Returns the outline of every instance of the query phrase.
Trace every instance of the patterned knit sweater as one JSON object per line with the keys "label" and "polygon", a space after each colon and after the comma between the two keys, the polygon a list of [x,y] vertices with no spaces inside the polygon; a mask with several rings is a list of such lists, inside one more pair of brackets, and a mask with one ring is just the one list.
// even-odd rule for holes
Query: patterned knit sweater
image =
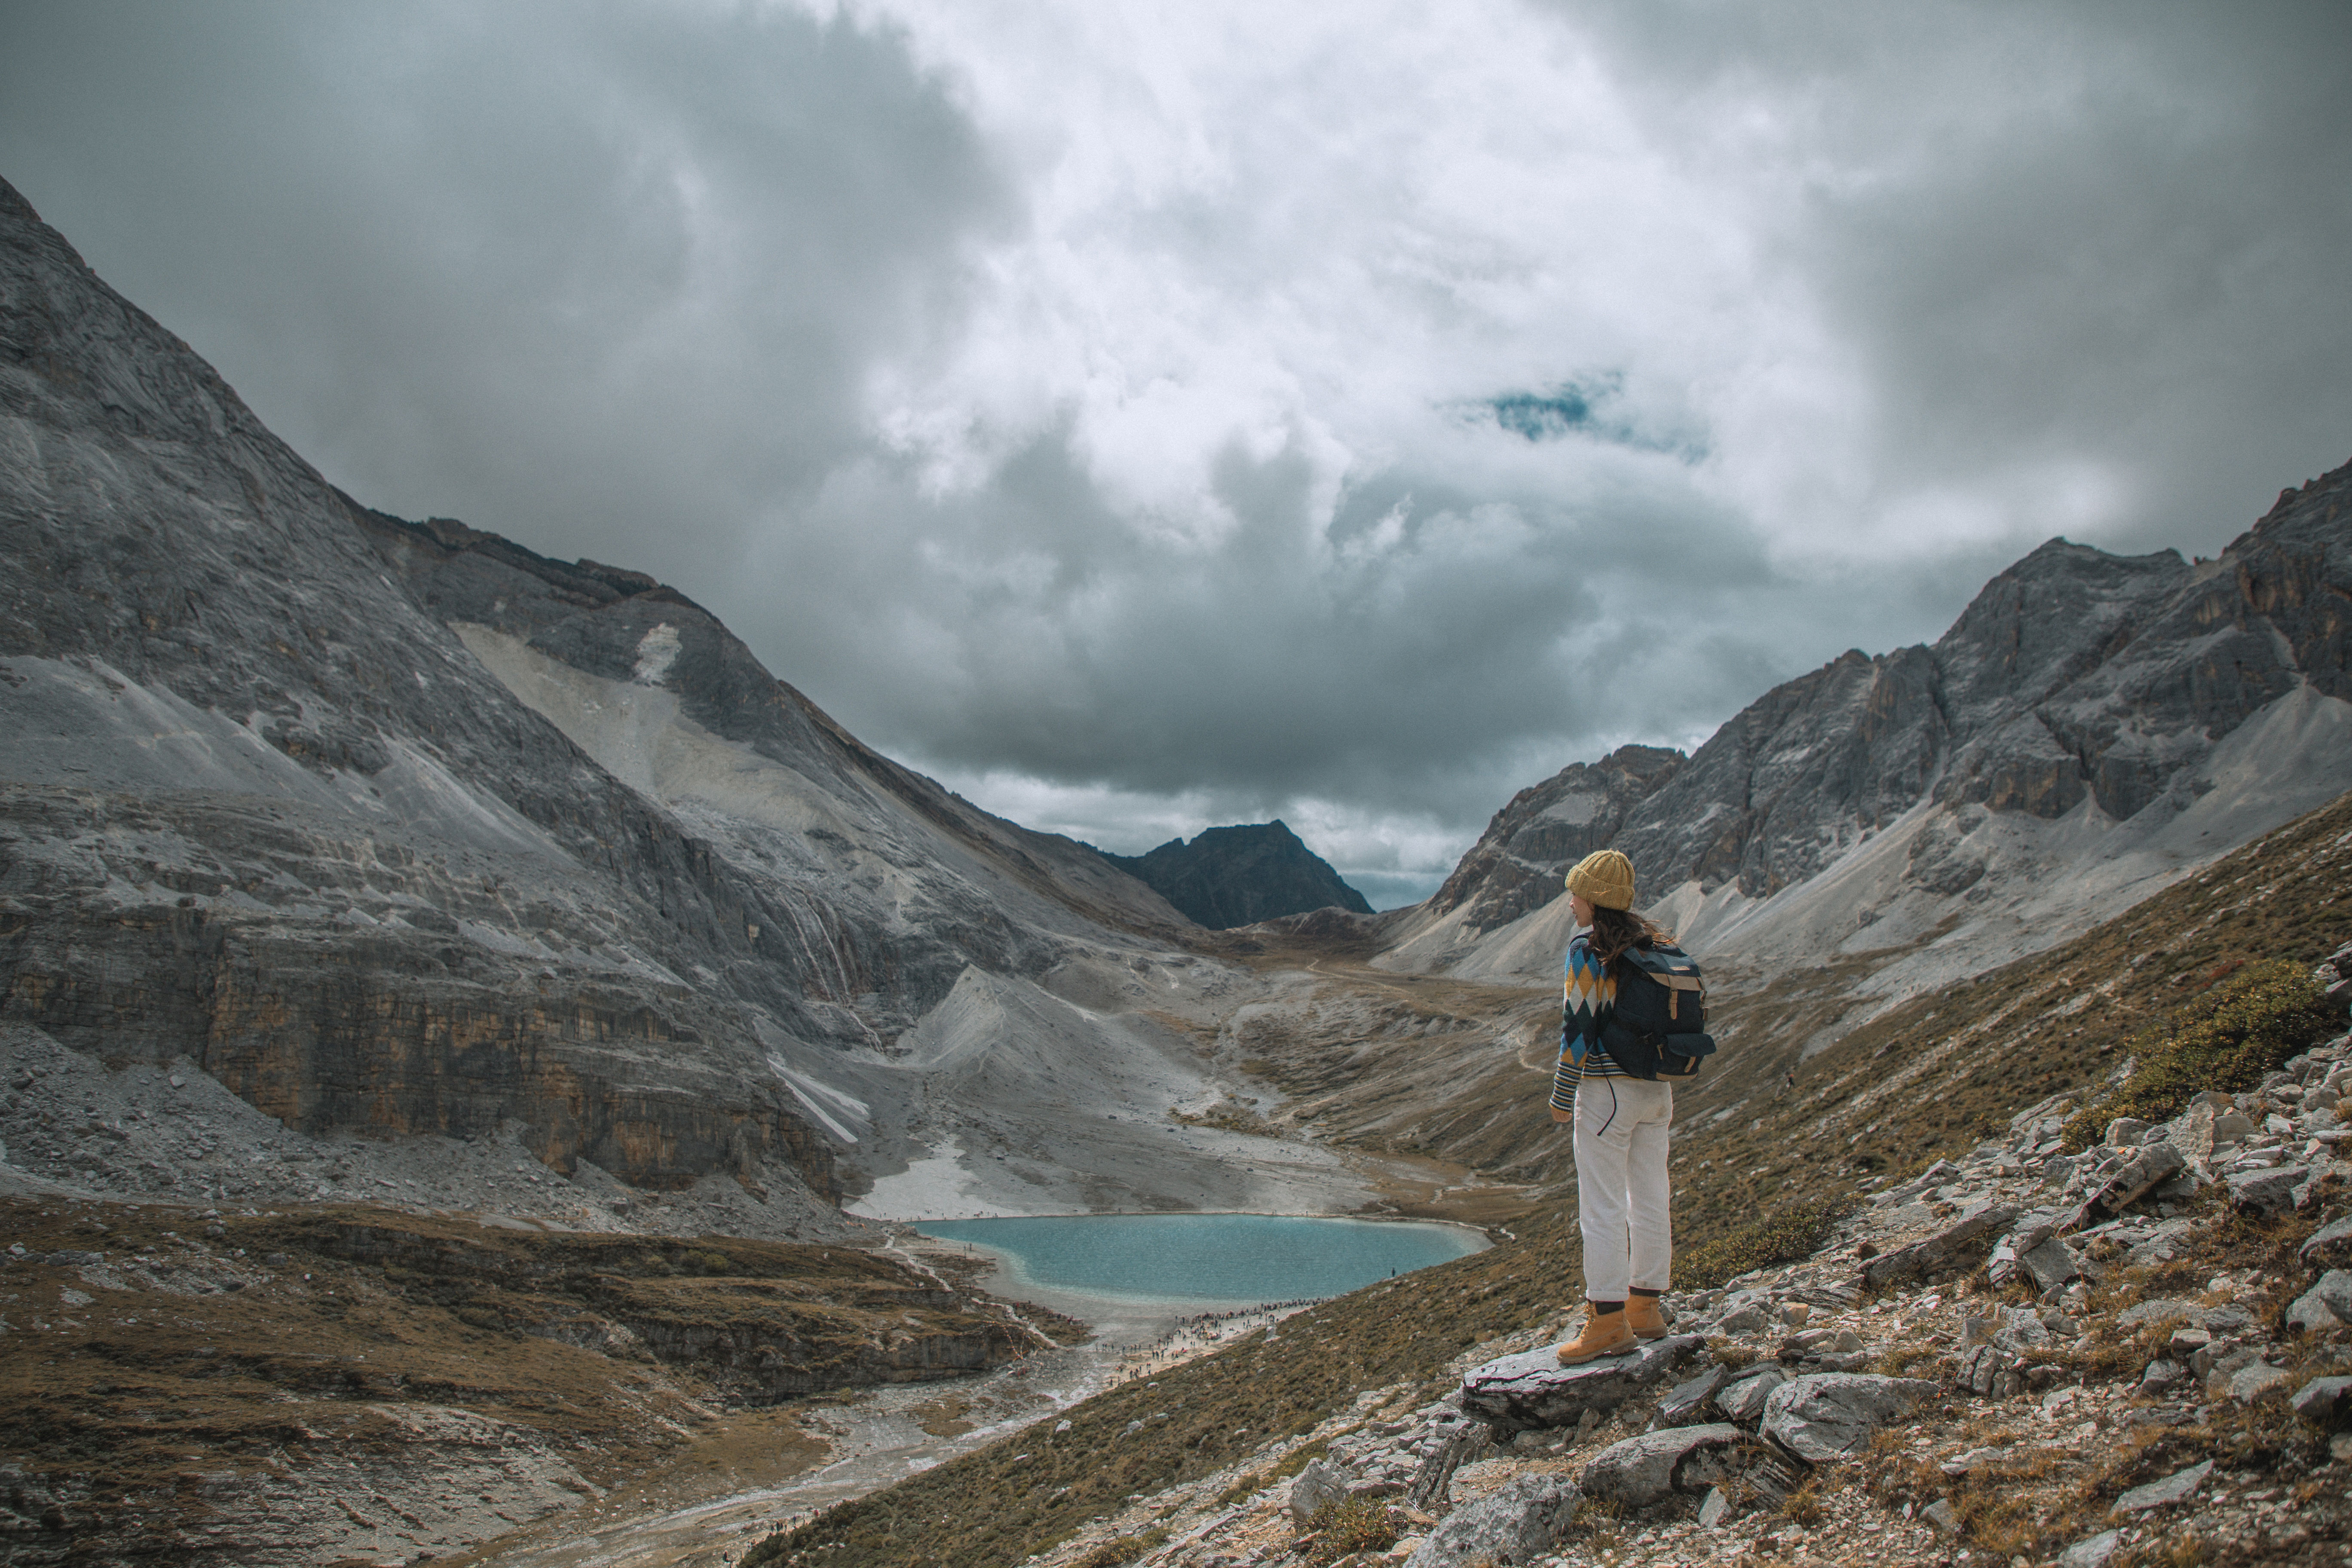
{"label": "patterned knit sweater", "polygon": [[1581,934],[1570,943],[1565,962],[1563,1020],[1560,1047],[1549,1104],[1562,1112],[1572,1111],[1575,1087],[1581,1079],[1630,1076],[1601,1048],[1601,1031],[1613,1015],[1616,982]]}

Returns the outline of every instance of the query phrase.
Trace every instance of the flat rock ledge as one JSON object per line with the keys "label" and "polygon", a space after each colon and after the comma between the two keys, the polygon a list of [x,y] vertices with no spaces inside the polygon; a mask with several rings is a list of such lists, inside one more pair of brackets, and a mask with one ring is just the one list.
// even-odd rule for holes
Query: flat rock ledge
{"label": "flat rock ledge", "polygon": [[1647,1387],[1664,1380],[1700,1350],[1705,1342],[1698,1335],[1673,1335],[1643,1344],[1632,1352],[1572,1367],[1561,1367],[1551,1346],[1497,1359],[1470,1370],[1463,1378],[1461,1393],[1464,1412],[1485,1419],[1502,1435],[1571,1425],[1588,1411],[1605,1415]]}

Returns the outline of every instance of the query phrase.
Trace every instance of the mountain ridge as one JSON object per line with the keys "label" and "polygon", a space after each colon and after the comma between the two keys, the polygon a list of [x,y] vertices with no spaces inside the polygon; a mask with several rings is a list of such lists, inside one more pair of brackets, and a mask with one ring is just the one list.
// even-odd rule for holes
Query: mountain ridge
{"label": "mountain ridge", "polygon": [[1268,823],[1206,828],[1188,843],[1180,836],[1136,858],[1101,852],[1104,859],[1159,891],[1172,905],[1205,929],[1225,930],[1332,907],[1365,916],[1374,912],[1364,898],[1278,818]]}
{"label": "mountain ridge", "polygon": [[[2185,562],[2175,551],[2125,557],[2055,538],[1993,576],[1937,640],[1872,657],[1854,650],[1763,693],[1688,756],[1631,746],[1531,786],[1497,815],[1439,892],[1396,936],[1388,963],[1405,969],[1532,978],[1566,941],[1558,879],[1577,852],[1614,846],[1633,858],[1648,906],[1696,945],[1732,960],[1787,961],[1902,946],[1959,906],[1963,930],[1941,940],[1944,974],[1969,972],[2014,942],[2052,940],[2330,796],[2329,782],[2352,776],[2352,520],[2344,516],[2352,464],[2288,490],[2213,561]],[[2081,910],[2030,905],[2032,884],[2076,869],[2126,863],[2110,888]],[[1855,923],[1835,931],[1801,906],[1807,886],[1838,875]],[[2293,732],[2247,777],[2227,769],[2264,744],[2264,725]],[[1883,847],[1867,876],[1853,875],[1872,841],[1901,835],[1901,864]],[[2041,931],[2004,913],[2012,904],[2042,918]]]}

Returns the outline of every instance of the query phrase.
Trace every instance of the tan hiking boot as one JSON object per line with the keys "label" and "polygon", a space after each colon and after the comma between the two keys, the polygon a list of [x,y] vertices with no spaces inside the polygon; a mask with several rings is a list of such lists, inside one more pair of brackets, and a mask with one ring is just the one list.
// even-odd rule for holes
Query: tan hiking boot
{"label": "tan hiking boot", "polygon": [[1657,1298],[1634,1295],[1629,1297],[1623,1313],[1631,1331],[1638,1340],[1650,1341],[1664,1337],[1669,1331]]}
{"label": "tan hiking boot", "polygon": [[1626,1353],[1636,1348],[1636,1340],[1627,1324],[1625,1312],[1601,1313],[1588,1310],[1588,1316],[1577,1337],[1559,1346],[1556,1354],[1560,1365],[1579,1365],[1601,1357]]}

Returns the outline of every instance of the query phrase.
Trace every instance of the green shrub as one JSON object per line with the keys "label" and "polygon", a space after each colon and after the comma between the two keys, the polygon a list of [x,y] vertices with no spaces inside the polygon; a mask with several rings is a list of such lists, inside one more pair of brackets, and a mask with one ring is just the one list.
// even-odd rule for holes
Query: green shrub
{"label": "green shrub", "polygon": [[1168,1531],[1155,1528],[1135,1535],[1123,1535],[1102,1542],[1078,1560],[1073,1568],[1119,1568],[1139,1559],[1168,1540]]}
{"label": "green shrub", "polygon": [[1756,1268],[1808,1258],[1827,1241],[1838,1224],[1860,1201],[1849,1194],[1790,1204],[1738,1226],[1717,1238],[1675,1254],[1672,1283],[1679,1290],[1713,1289]]}
{"label": "green shrub", "polygon": [[1352,1498],[1324,1502],[1309,1519],[1306,1529],[1317,1537],[1305,1560],[1310,1568],[1319,1568],[1350,1553],[1364,1551],[1384,1551],[1399,1538],[1383,1500],[1370,1498]]}
{"label": "green shrub", "polygon": [[684,1268],[700,1275],[720,1277],[730,1275],[736,1270],[731,1258],[722,1252],[713,1249],[688,1251],[680,1261]]}
{"label": "green shrub", "polygon": [[2170,1016],[2164,1026],[2135,1038],[2129,1047],[2137,1065],[2126,1082],[2069,1120],[2062,1133],[2067,1149],[2076,1152],[2100,1141],[2109,1121],[2126,1115],[2157,1123],[2178,1116],[2195,1094],[2207,1089],[2233,1094],[2254,1089],[2268,1071],[2340,1032],[2346,1019],[2342,1008],[2329,1004],[2302,965],[2282,958],[2250,964]]}

